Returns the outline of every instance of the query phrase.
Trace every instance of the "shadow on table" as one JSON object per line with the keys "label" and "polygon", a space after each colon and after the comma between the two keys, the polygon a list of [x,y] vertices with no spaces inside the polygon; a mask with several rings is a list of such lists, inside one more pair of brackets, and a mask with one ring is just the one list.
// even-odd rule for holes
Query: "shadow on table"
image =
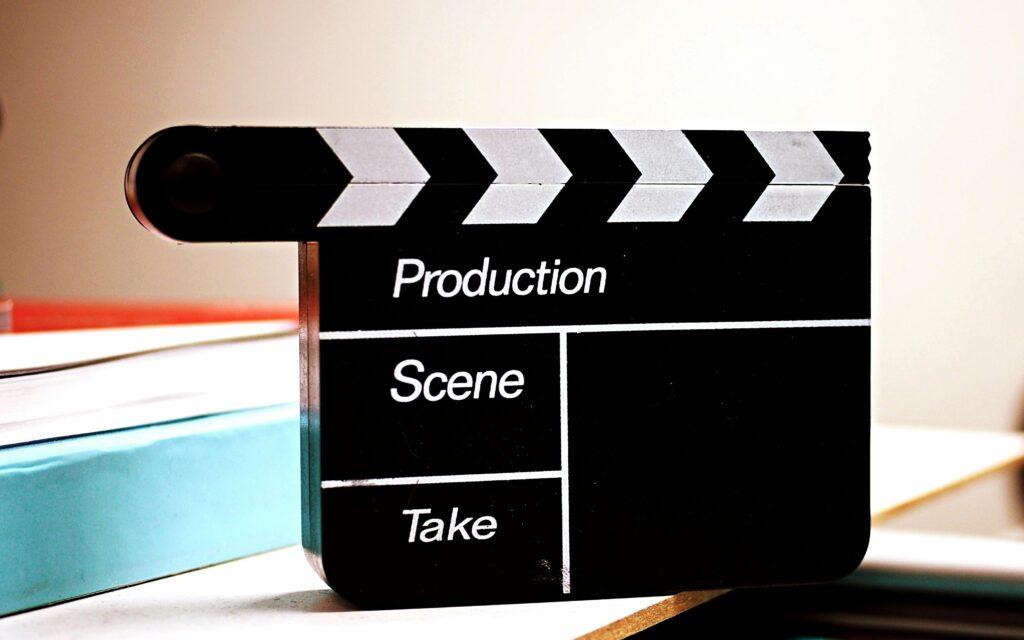
{"label": "shadow on table", "polygon": [[283,594],[270,598],[254,600],[248,603],[246,608],[256,611],[278,612],[295,611],[315,613],[321,612],[342,612],[351,611],[356,608],[330,589],[318,589],[320,590],[299,591]]}

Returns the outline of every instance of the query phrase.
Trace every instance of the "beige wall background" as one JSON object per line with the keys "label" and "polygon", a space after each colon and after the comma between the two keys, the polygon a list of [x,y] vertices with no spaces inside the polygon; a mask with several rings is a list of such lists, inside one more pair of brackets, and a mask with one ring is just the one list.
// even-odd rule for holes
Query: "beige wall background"
{"label": "beige wall background", "polygon": [[873,133],[875,417],[883,421],[1002,428],[1021,426],[1024,392],[1024,3],[1018,2],[516,2],[93,2],[0,0],[0,273],[11,295],[145,299],[277,299],[296,296],[296,258],[293,246],[176,246],[156,239],[136,224],[123,201],[123,171],[132,152],[151,132],[174,124],[634,127],[638,128],[865,129]]}

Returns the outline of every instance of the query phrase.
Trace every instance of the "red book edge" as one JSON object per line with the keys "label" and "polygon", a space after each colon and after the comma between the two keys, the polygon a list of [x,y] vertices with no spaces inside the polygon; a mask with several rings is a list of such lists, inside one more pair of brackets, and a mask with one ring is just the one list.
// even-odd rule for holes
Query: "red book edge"
{"label": "red book edge", "polygon": [[298,323],[297,302],[245,303],[161,302],[137,302],[90,300],[10,299],[0,298],[0,332],[7,324],[8,330],[23,332],[178,324],[270,320],[285,320]]}

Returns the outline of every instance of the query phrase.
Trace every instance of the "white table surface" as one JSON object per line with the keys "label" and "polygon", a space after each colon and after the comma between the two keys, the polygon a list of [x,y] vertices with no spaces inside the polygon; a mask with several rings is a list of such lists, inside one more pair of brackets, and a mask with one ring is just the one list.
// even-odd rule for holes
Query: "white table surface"
{"label": "white table surface", "polygon": [[[714,597],[722,592],[690,592],[673,596],[590,601],[410,610],[360,611],[349,607],[318,579],[297,547],[293,547],[0,619],[0,638],[231,638],[380,638],[476,638],[622,638]],[[1024,439],[1018,434],[961,431],[912,427],[875,427],[873,432],[872,489],[873,513],[876,519],[980,475],[1024,459]]]}
{"label": "white table surface", "polygon": [[[554,603],[378,611],[353,610],[322,583],[307,564],[300,547],[289,548],[0,619],[1,638],[289,638],[418,638],[570,638],[588,635],[654,605],[659,620],[670,617],[668,609],[681,608],[701,597],[698,591],[684,598],[655,597]],[[593,635],[599,638],[623,637],[624,633],[612,631]],[[632,624],[643,624],[643,615]]]}

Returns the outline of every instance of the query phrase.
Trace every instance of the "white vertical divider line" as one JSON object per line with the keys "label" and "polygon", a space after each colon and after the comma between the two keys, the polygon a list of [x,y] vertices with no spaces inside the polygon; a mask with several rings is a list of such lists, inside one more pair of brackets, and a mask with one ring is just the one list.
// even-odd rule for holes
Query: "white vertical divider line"
{"label": "white vertical divider line", "polygon": [[571,588],[569,509],[569,470],[568,425],[567,369],[567,332],[559,332],[559,365],[560,369],[559,378],[560,390],[559,394],[560,408],[560,440],[561,500],[562,567],[561,572],[563,594],[569,594]]}

